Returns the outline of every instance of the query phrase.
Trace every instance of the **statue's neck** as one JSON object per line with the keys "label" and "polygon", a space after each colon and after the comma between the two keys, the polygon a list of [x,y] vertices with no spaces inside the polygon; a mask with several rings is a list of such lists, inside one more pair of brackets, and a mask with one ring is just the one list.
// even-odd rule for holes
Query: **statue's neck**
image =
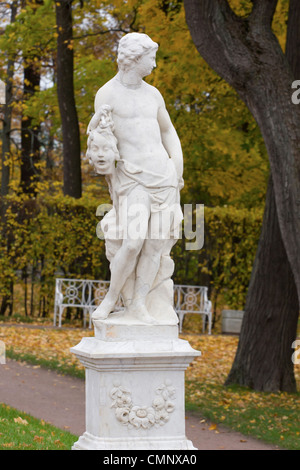
{"label": "statue's neck", "polygon": [[125,87],[131,89],[135,89],[140,88],[143,82],[142,77],[137,73],[135,69],[131,69],[127,71],[119,71],[116,77],[119,82]]}

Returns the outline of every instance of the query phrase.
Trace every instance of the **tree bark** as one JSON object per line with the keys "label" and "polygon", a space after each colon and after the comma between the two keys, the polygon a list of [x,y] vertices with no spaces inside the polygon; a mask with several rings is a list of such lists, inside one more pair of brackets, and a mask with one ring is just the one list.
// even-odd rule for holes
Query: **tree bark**
{"label": "tree bark", "polygon": [[13,300],[14,302],[13,296],[14,284],[12,280],[9,280],[8,283],[8,287],[10,291],[10,294],[5,294],[3,295],[1,304],[0,309],[0,316],[4,316],[7,310],[8,310],[8,315],[11,316],[13,312]]}
{"label": "tree bark", "polygon": [[[32,118],[23,114],[21,125],[21,151],[20,186],[25,193],[29,193],[36,195],[36,183],[39,178],[39,171],[36,167],[36,163],[40,160],[39,126],[32,127]],[[23,97],[23,101],[24,103],[33,96],[35,92],[39,89],[41,76],[39,68],[40,58],[34,54],[34,57],[29,57],[27,52],[23,51],[24,74]],[[39,6],[43,5],[44,0],[34,0],[30,2],[30,6],[36,11]],[[28,0],[22,0],[21,5],[23,9],[29,4]]]}
{"label": "tree bark", "polygon": [[[8,193],[9,188],[10,172],[10,167],[6,163],[6,162],[10,155],[10,136],[11,128],[12,110],[13,88],[14,62],[14,58],[9,58],[7,64],[7,71],[5,85],[6,83],[6,101],[4,106],[3,127],[2,152],[2,163],[1,186],[1,197],[2,201],[1,208],[1,214],[3,217],[4,203],[3,199]],[[15,20],[17,12],[17,1],[13,1],[11,5],[11,16],[10,21],[12,24]]]}
{"label": "tree bark", "polygon": [[[40,159],[40,146],[38,134],[39,126],[32,128],[32,119],[27,116],[23,116],[21,126],[21,142],[22,146],[21,155],[21,163],[20,186],[25,193],[36,193],[35,183],[39,178],[39,172],[35,165]],[[26,102],[37,90],[40,84],[40,73],[33,63],[30,63],[24,67],[24,91],[23,100]]]}
{"label": "tree bark", "polygon": [[290,0],[289,6],[288,21],[287,33],[286,48],[286,56],[291,67],[294,76],[296,80],[300,78],[300,15],[299,0]]}
{"label": "tree bark", "polygon": [[236,357],[226,381],[226,385],[234,383],[250,387],[256,390],[296,392],[296,385],[291,357],[291,347],[296,335],[299,305],[294,279],[282,240],[277,216],[272,177],[270,177],[266,200],[266,206],[260,239],[250,283]]}
{"label": "tree bark", "polygon": [[[236,357],[225,384],[237,383],[250,386],[259,390],[281,390],[295,392],[296,388],[293,365],[291,358],[291,345],[296,336],[299,305],[296,286],[283,243],[278,221],[272,178],[270,177],[267,194],[264,220],[257,254],[254,266],[245,309],[245,316]],[[296,7],[295,0],[290,0],[289,21],[287,32],[286,54],[290,65],[295,78],[299,70],[298,49],[300,18],[300,9]],[[265,325],[261,325],[261,321],[265,321]]]}
{"label": "tree bark", "polygon": [[300,209],[300,139],[298,130],[300,122],[300,109],[291,102],[291,85],[294,79],[287,60],[281,49],[277,39],[271,29],[272,19],[278,0],[253,0],[253,12],[246,18],[237,17],[229,6],[226,0],[185,0],[186,18],[193,40],[199,52],[212,68],[234,88],[253,114],[261,130],[269,155],[280,228],[285,247],[294,276],[299,298],[300,298]]}
{"label": "tree bark", "polygon": [[[9,192],[10,172],[10,166],[5,164],[10,157],[11,129],[12,112],[13,90],[14,62],[15,62],[14,57],[9,57],[7,63],[7,71],[5,83],[6,87],[5,94],[5,102],[3,114],[3,129],[2,148],[1,159],[2,163],[1,174],[1,202],[0,207],[1,229],[1,233],[0,238],[6,241],[7,245],[10,246],[11,242],[11,237],[9,233],[7,233],[6,212],[7,203],[6,198]],[[4,315],[8,308],[9,315],[12,315],[13,305],[13,281],[10,279],[6,279],[6,286],[10,293],[3,295],[0,310],[0,315]],[[10,22],[14,23],[17,13],[18,2],[16,0],[11,3],[11,13]]]}
{"label": "tree bark", "polygon": [[73,74],[74,62],[72,37],[73,39],[72,24],[72,0],[60,0],[55,3],[56,12],[57,34],[57,91],[62,124],[63,146],[63,168],[64,194],[76,198],[80,198],[82,192],[81,169],[80,140],[78,119],[74,94]]}
{"label": "tree bark", "polygon": [[[291,346],[296,334],[299,304],[295,279],[299,288],[299,279],[298,262],[294,258],[300,252],[296,238],[299,233],[299,215],[295,202],[290,213],[291,202],[299,191],[299,186],[293,177],[293,171],[299,171],[299,141],[295,134],[295,124],[300,119],[299,112],[291,119],[289,114],[296,111],[290,104],[290,89],[293,79],[290,70],[276,39],[271,31],[271,21],[278,1],[253,1],[253,11],[247,19],[238,18],[230,9],[225,0],[209,2],[201,1],[185,0],[187,19],[194,41],[199,51],[213,68],[234,87],[248,106],[260,126],[269,154],[272,172],[268,187],[265,212],[260,240],[254,265],[245,308],[245,313],[236,357],[226,383],[236,383],[260,390],[275,390],[296,391],[296,386],[291,358]],[[273,185],[273,178],[276,185],[276,203]],[[291,259],[293,263],[293,272],[290,263]],[[294,143],[289,142],[290,137]]]}

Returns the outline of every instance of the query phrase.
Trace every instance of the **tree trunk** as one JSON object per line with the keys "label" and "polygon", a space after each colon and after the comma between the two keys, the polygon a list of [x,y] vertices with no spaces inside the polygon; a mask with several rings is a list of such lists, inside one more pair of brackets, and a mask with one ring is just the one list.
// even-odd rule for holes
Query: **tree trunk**
{"label": "tree trunk", "polygon": [[[297,122],[300,123],[300,113],[291,106],[290,89],[293,78],[288,65],[270,27],[277,0],[254,2],[252,14],[245,20],[234,15],[225,0],[213,1],[203,1],[185,0],[187,19],[194,41],[199,51],[213,68],[234,87],[245,102],[256,119],[264,137],[270,159],[272,174],[269,182],[263,226],[248,293],[244,317],[237,355],[226,383],[237,383],[261,390],[278,390],[295,391],[296,387],[291,358],[291,345],[295,337],[299,310],[300,277],[299,264],[299,215],[295,201],[299,194],[299,139],[296,134]],[[275,184],[275,195],[273,187],[273,179]]]}
{"label": "tree trunk", "polygon": [[[14,62],[14,58],[9,58],[7,64],[7,71],[5,85],[6,83],[6,102],[4,106],[3,130],[2,149],[2,163],[1,186],[1,214],[3,217],[4,205],[3,197],[7,195],[9,190],[10,168],[6,163],[10,155],[10,138],[11,126],[12,110],[13,88]],[[10,21],[12,24],[15,20],[17,12],[17,1],[13,1],[11,5],[11,16]]]}
{"label": "tree trunk", "polygon": [[277,39],[271,29],[272,19],[278,0],[253,0],[254,6],[251,14],[246,18],[237,17],[230,8],[226,0],[185,0],[186,16],[188,25],[195,44],[200,53],[213,69],[233,87],[251,111],[261,130],[268,151],[272,174],[277,211],[282,238],[294,276],[300,299],[300,215],[299,211],[300,197],[300,138],[298,130],[300,126],[300,109],[291,102],[291,86],[294,78],[286,58],[281,49]]}
{"label": "tree trunk", "polygon": [[[31,193],[35,194],[36,192],[35,184],[39,177],[39,172],[35,165],[40,159],[40,146],[38,134],[39,127],[32,128],[32,119],[27,116],[22,116],[21,133],[21,142],[22,146],[21,157],[21,170],[20,183],[22,190],[26,193]],[[40,73],[33,63],[30,63],[24,67],[24,96],[23,98],[25,102],[36,92],[40,84]]]}
{"label": "tree trunk", "polygon": [[[35,183],[39,180],[39,171],[36,167],[36,163],[40,161],[39,125],[32,128],[32,118],[23,114],[21,124],[21,157],[20,186],[25,193],[29,193],[36,194],[36,187]],[[35,92],[39,89],[41,76],[39,68],[40,58],[36,56],[32,57],[26,57],[26,53],[23,54],[24,70],[23,101],[24,103],[33,96]],[[29,3],[31,7],[37,8],[44,3],[44,0],[34,0]],[[26,8],[29,0],[22,0],[21,8]]]}
{"label": "tree trunk", "polygon": [[299,304],[294,279],[282,240],[278,222],[272,180],[270,176],[267,194],[265,211],[261,236],[252,273],[245,309],[237,353],[226,384],[236,383],[250,387],[256,390],[271,391],[283,390],[290,392],[296,392],[296,385],[291,357],[291,347],[297,327]]}
{"label": "tree trunk", "polygon": [[287,36],[286,45],[286,56],[291,67],[295,79],[300,79],[300,13],[299,0],[290,0],[288,18]]}
{"label": "tree trunk", "polygon": [[3,295],[1,304],[0,309],[0,316],[4,316],[6,312],[7,308],[8,310],[8,315],[11,316],[13,312],[13,296],[14,284],[12,280],[9,280],[8,285],[10,292],[9,294],[5,294]]}
{"label": "tree trunk", "polygon": [[[7,63],[7,70],[5,83],[6,87],[5,94],[5,103],[4,107],[2,148],[1,159],[2,163],[1,182],[1,200],[0,207],[1,229],[0,237],[6,241],[8,248],[11,246],[11,236],[8,230],[7,232],[6,215],[7,202],[6,197],[9,191],[10,173],[9,159],[10,155],[11,131],[12,110],[13,94],[14,57],[9,57]],[[7,289],[11,292],[8,294],[4,294],[2,300],[0,308],[0,315],[4,315],[8,308],[9,315],[12,315],[13,307],[13,289],[14,285],[12,279],[6,279],[5,281]],[[12,23],[16,20],[18,2],[16,0],[11,3],[11,13],[10,22]]]}
{"label": "tree trunk", "polygon": [[76,198],[80,198],[82,189],[81,174],[81,166],[80,143],[79,127],[76,107],[74,94],[73,73],[73,44],[72,40],[73,36],[72,29],[72,0],[61,0],[55,3],[56,13],[57,31],[58,35],[57,40],[57,91],[62,124],[63,146],[63,162],[64,184],[64,194]]}

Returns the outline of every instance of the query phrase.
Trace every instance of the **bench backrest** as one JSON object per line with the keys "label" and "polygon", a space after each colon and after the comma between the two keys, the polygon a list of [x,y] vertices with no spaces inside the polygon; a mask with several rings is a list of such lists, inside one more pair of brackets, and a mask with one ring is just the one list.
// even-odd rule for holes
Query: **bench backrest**
{"label": "bench backrest", "polygon": [[[102,301],[108,290],[110,282],[108,281],[102,281],[75,279],[56,278],[55,303],[57,305],[79,307],[96,307]],[[205,308],[205,304],[208,300],[207,295],[208,288],[203,286],[195,286],[174,284],[174,307],[176,311],[185,312],[204,312]],[[119,308],[123,305],[121,297],[118,303]]]}

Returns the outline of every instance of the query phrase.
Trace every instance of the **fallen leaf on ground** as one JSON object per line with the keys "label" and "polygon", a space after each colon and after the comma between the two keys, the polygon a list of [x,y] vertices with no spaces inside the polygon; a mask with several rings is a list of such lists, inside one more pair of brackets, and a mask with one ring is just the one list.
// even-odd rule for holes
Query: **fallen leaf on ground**
{"label": "fallen leaf on ground", "polygon": [[14,418],[14,422],[20,424],[24,425],[28,425],[29,424],[26,419],[22,419],[21,417],[17,417],[19,418]]}
{"label": "fallen leaf on ground", "polygon": [[218,429],[217,428],[217,424],[214,423],[212,424],[211,425],[209,428],[210,431]]}

